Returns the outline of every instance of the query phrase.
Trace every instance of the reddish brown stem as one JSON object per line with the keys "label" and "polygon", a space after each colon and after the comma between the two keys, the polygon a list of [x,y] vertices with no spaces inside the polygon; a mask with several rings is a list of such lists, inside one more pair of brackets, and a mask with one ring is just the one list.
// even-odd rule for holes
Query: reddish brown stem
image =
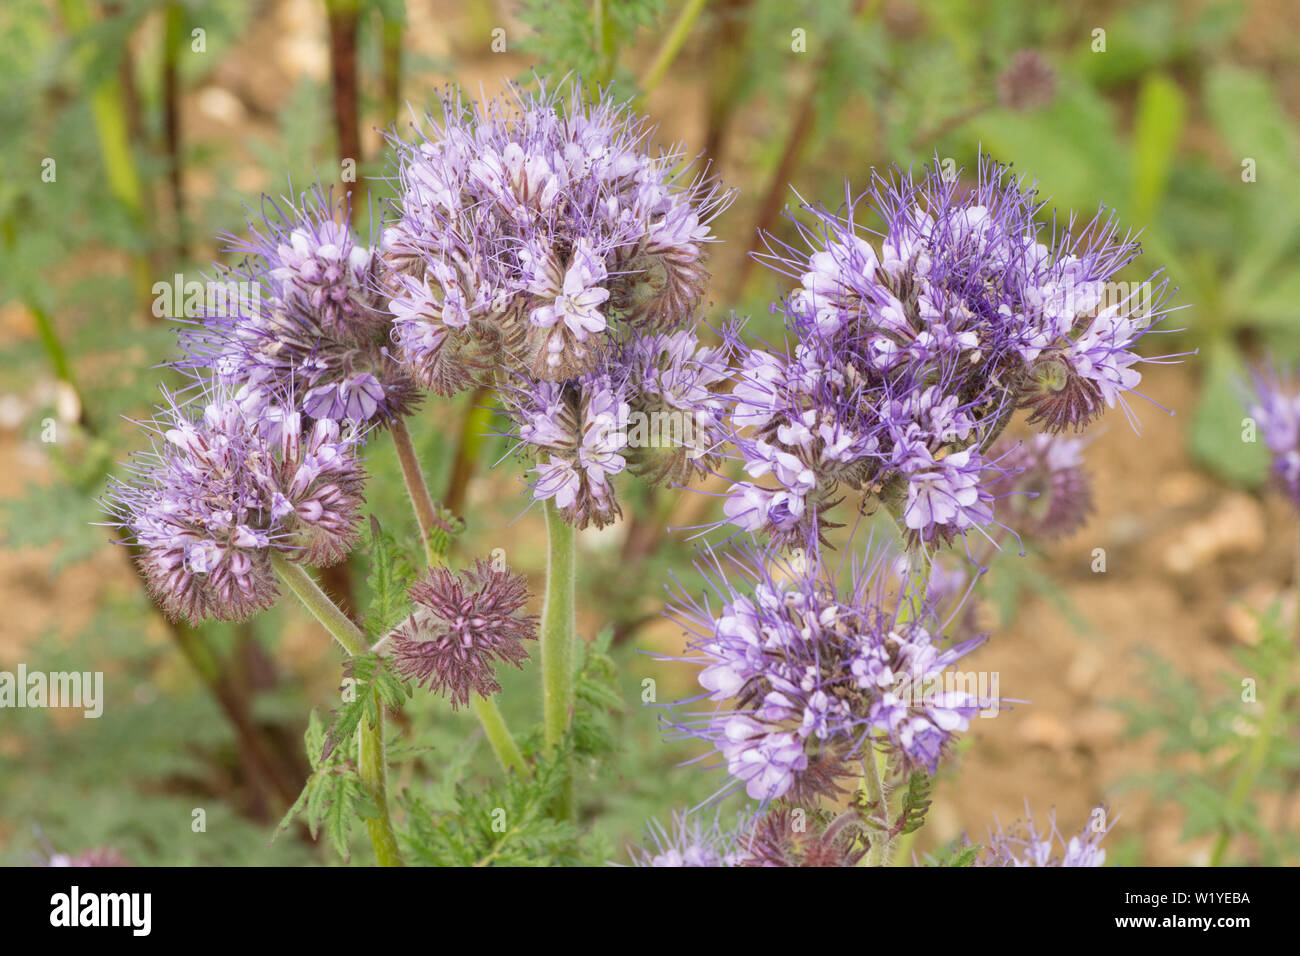
{"label": "reddish brown stem", "polygon": [[743,78],[742,59],[753,0],[723,0],[714,13],[715,20],[714,41],[711,45],[715,52],[711,59],[707,124],[704,146],[705,154],[716,167],[722,162],[732,114],[738,102]]}
{"label": "reddish brown stem", "polygon": [[[357,56],[358,5],[356,0],[326,0],[328,23],[332,92],[333,118],[340,165],[340,179],[345,194],[353,194],[353,209],[364,190],[364,182],[359,173],[361,158]],[[356,181],[350,181],[343,167],[349,160]]]}
{"label": "reddish brown stem", "polygon": [[174,0],[166,7],[162,70],[164,135],[168,161],[169,182],[176,234],[176,255],[183,259],[188,253],[183,184],[183,172],[179,101],[180,97],[180,85],[178,71],[179,46],[184,32],[183,8]]}
{"label": "reddish brown stem", "polygon": [[[766,191],[750,238],[771,232],[779,214],[786,202],[787,191],[792,183],[817,119],[817,104],[830,56],[829,45],[818,58],[808,87],[794,111],[795,120],[787,138],[780,160]],[[754,265],[753,256],[745,256],[739,264],[726,301],[735,301],[743,292]],[[857,19],[864,9],[865,0],[856,0],[853,6],[853,19]],[[827,39],[827,43],[833,43],[835,39]]]}
{"label": "reddish brown stem", "polygon": [[[154,604],[173,641],[216,700],[235,732],[243,765],[248,773],[253,790],[274,815],[281,813],[295,801],[307,776],[300,767],[280,753],[252,715],[250,703],[228,670],[224,668],[200,631],[186,624],[172,621]],[[124,554],[143,587],[145,583],[137,562],[139,550],[119,535],[119,541],[125,544]]]}
{"label": "reddish brown stem", "polygon": [[466,496],[478,459],[483,437],[476,429],[485,427],[483,412],[493,393],[492,387],[478,386],[471,396],[464,415],[446,491],[443,500],[446,509],[458,516],[463,514]]}

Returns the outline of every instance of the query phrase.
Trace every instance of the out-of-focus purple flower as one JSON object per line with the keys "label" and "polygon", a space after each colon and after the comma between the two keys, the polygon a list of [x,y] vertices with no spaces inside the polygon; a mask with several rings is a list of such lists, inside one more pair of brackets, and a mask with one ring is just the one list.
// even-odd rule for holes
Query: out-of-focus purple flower
{"label": "out-of-focus purple flower", "polygon": [[[1163,315],[1167,281],[1115,282],[1116,273],[1137,258],[1140,248],[1104,210],[1077,229],[1074,220],[1046,234],[1037,217],[1044,205],[1003,167],[982,159],[974,185],[965,187],[936,164],[924,178],[876,176],[870,191],[839,213],[805,205],[811,223],[796,220],[803,248],[770,240],[766,263],[797,284],[779,305],[791,340],[784,349],[752,349],[736,339],[740,359],[734,391],[733,438],[748,477],[731,488],[724,511],[742,529],[767,532],[783,544],[815,540],[829,523],[825,512],[848,495],[879,499],[899,518],[916,542],[942,542],[994,522],[992,485],[1009,469],[989,447],[1018,408],[1029,409],[1029,422],[1050,433],[1083,428],[1107,407],[1123,405],[1140,380],[1135,344]],[[884,221],[877,246],[857,221],[861,204]]]}
{"label": "out-of-focus purple flower", "polygon": [[1089,822],[1079,833],[1066,840],[1057,829],[1055,810],[1048,815],[1048,831],[1037,830],[1026,803],[1026,820],[1019,822],[1007,831],[999,824],[996,831],[990,830],[987,840],[975,862],[975,866],[1034,867],[1100,867],[1105,863],[1106,851],[1099,846],[1115,822],[1108,819],[1105,806],[1093,809]]}
{"label": "out-of-focus purple flower", "polygon": [[130,863],[120,851],[110,847],[98,847],[71,854],[51,853],[41,866],[52,868],[95,868],[99,867],[116,868],[131,867]]}
{"label": "out-of-focus purple flower", "polygon": [[274,549],[293,561],[325,566],[343,559],[356,542],[364,474],[356,457],[357,436],[329,418],[307,424],[289,401],[272,402],[265,393],[233,392],[218,386],[186,406],[169,397],[150,428],[157,436],[152,450],[134,457],[128,482],[111,480],[107,509],[124,531],[126,541],[140,548],[139,565],[152,594],[170,618],[239,620],[274,603],[278,592],[269,556]]}
{"label": "out-of-focus purple flower", "polygon": [[1004,476],[991,484],[988,490],[997,499],[996,510],[1001,522],[1019,534],[1046,540],[1068,536],[1083,525],[1092,509],[1091,481],[1084,467],[1083,450],[1086,444],[1084,439],[1038,433],[1024,440],[1001,439],[994,451],[1005,469]]}
{"label": "out-of-focus purple flower", "polygon": [[392,632],[389,641],[395,671],[448,698],[454,708],[468,704],[472,692],[486,698],[502,690],[494,674],[497,662],[508,662],[520,668],[529,655],[522,642],[536,638],[536,619],[521,612],[529,598],[525,577],[494,569],[489,562],[478,560],[472,570],[454,571],[442,567],[432,568],[408,590],[416,610]]}
{"label": "out-of-focus purple flower", "polygon": [[245,257],[237,267],[224,270],[213,287],[222,289],[224,302],[213,303],[196,326],[183,330],[181,338],[186,354],[177,365],[231,387],[296,396],[307,417],[368,424],[382,423],[409,412],[417,399],[416,385],[389,350],[393,319],[377,286],[377,257],[355,238],[347,221],[338,222],[329,195],[319,188],[303,196],[297,205],[269,203],[270,213],[250,223],[246,239],[230,238],[230,250]]}
{"label": "out-of-focus purple flower", "polygon": [[999,101],[1009,109],[1020,111],[1039,109],[1050,103],[1054,96],[1056,88],[1056,75],[1049,63],[1036,50],[1021,50],[1014,54],[1010,62],[997,77],[996,85]]}
{"label": "out-of-focus purple flower", "polygon": [[516,374],[548,381],[572,380],[595,370],[603,350],[628,332],[671,332],[691,322],[702,304],[708,278],[703,251],[712,238],[707,224],[731,199],[709,179],[680,180],[681,152],[652,153],[647,143],[652,132],[643,119],[606,97],[593,100],[575,83],[567,97],[544,89],[534,94],[520,90],[480,106],[448,94],[442,100],[442,118],[427,117],[428,134],[411,143],[393,140],[398,153],[396,214],[383,240],[391,309],[396,317],[396,339],[408,364],[429,388],[448,395],[473,384],[515,384]]}
{"label": "out-of-focus purple flower", "polygon": [[628,850],[634,866],[643,867],[731,867],[740,865],[745,857],[742,826],[727,830],[722,827],[715,811],[710,819],[701,810],[687,811],[672,811],[670,827],[665,827],[656,820],[651,820],[646,829],[647,837],[645,846],[629,846]]}
{"label": "out-of-focus purple flower", "polygon": [[980,698],[947,672],[953,663],[983,641],[979,637],[944,649],[931,605],[909,600],[910,614],[900,615],[897,598],[885,591],[888,577],[882,555],[855,566],[847,590],[838,589],[826,570],[816,565],[795,569],[753,548],[743,547],[724,563],[715,555],[702,567],[717,602],[685,596],[672,611],[691,635],[686,660],[700,666],[699,682],[716,710],[674,719],[677,734],[706,740],[721,754],[731,778],[753,798],[764,802],[792,794],[800,796],[833,790],[835,779],[853,774],[855,765],[876,746],[895,753],[897,766],[935,769],[940,757],[976,712],[997,703]]}
{"label": "out-of-focus purple flower", "polygon": [[1258,369],[1253,376],[1253,393],[1249,398],[1249,414],[1255,421],[1266,445],[1273,455],[1273,469],[1276,481],[1296,506],[1300,508],[1300,386],[1291,375],[1275,370]]}

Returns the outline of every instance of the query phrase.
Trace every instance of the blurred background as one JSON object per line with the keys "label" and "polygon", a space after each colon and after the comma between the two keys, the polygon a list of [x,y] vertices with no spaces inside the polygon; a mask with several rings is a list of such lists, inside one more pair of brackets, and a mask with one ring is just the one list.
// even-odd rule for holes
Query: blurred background
{"label": "blurred background", "polygon": [[[790,237],[782,211],[796,196],[836,206],[877,167],[949,158],[971,167],[981,149],[1038,181],[1053,205],[1089,215],[1103,202],[1143,234],[1142,273],[1163,267],[1181,291],[1158,352],[1198,352],[1180,365],[1145,365],[1140,435],[1116,412],[1097,425],[1087,452],[1096,505],[1089,524],[1067,541],[1000,554],[969,608],[978,628],[994,635],[970,666],[999,673],[1002,695],[1028,702],[974,727],[942,778],[918,854],[1032,811],[1077,831],[1098,802],[1119,818],[1108,843],[1113,863],[1299,862],[1300,704],[1292,582],[1296,515],[1268,486],[1263,446],[1243,441],[1239,377],[1260,356],[1300,360],[1300,150],[1300,7],[1286,0],[1041,3],[1030,0],[635,0],[593,4],[587,0],[259,0],[255,2],[8,0],[0,14],[0,344],[0,670],[103,670],[107,703],[98,721],[63,710],[0,710],[0,861],[20,864],[110,846],[134,864],[328,863],[330,855],[295,827],[268,842],[307,773],[302,737],[308,711],[337,701],[338,658],[314,624],[289,602],[243,626],[170,626],[152,607],[111,529],[96,526],[105,477],[141,440],[128,418],[147,417],[175,345],[175,304],[154,287],[199,280],[221,250],[217,234],[243,231],[245,206],[320,182],[352,192],[363,234],[390,191],[378,129],[407,124],[449,83],[489,97],[510,81],[575,73],[633,99],[660,125],[659,143],[682,142],[740,195],[716,224],[712,318],[749,314],[754,335],[780,335],[767,306],[780,290],[775,276],[748,257],[763,230]],[[661,616],[670,567],[691,581],[688,526],[710,519],[710,497],[626,488],[624,523],[580,536],[579,628],[589,637],[610,626],[627,704],[615,719],[621,753],[581,783],[582,810],[617,861],[650,817],[703,800],[723,782],[720,772],[679,766],[694,750],[662,741],[656,708],[642,706],[643,679],[653,678],[660,703],[692,692],[693,672],[642,653],[680,649],[681,629]],[[468,518],[460,559],[501,550],[538,583],[544,563],[541,514],[525,511],[519,464],[508,457],[479,394],[428,402],[410,423],[436,495]],[[473,719],[422,699],[405,712],[399,786],[428,785],[433,803],[495,768]],[[371,445],[370,508],[390,526],[414,532],[389,442]],[[536,719],[536,673],[505,674],[503,707],[517,727]],[[326,584],[346,604],[367,574],[359,557]],[[206,833],[191,831],[193,809],[205,809]],[[1243,680],[1256,681],[1258,699],[1242,701]]]}

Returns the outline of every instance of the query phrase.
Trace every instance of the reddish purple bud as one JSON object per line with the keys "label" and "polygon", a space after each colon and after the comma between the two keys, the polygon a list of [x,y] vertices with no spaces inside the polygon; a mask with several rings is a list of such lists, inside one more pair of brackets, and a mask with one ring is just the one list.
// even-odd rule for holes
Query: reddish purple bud
{"label": "reddish purple bud", "polygon": [[433,568],[408,591],[416,606],[414,613],[391,633],[392,657],[396,671],[450,700],[454,708],[468,704],[472,691],[486,698],[502,690],[493,673],[497,662],[508,662],[520,668],[529,655],[522,642],[536,638],[536,617],[521,613],[529,598],[525,576],[494,570],[489,562],[478,560],[473,569],[455,572],[445,568]]}

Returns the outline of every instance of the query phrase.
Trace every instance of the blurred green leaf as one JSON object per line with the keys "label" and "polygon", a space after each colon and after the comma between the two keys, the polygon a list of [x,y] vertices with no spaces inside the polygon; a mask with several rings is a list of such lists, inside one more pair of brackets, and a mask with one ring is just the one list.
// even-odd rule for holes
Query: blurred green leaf
{"label": "blurred green leaf", "polygon": [[1165,74],[1155,73],[1147,77],[1139,93],[1134,128],[1133,157],[1133,215],[1140,223],[1149,220],[1165,193],[1168,177],[1183,131],[1186,111],[1185,97],[1180,87]]}
{"label": "blurred green leaf", "polygon": [[1035,112],[994,111],[972,120],[971,128],[987,151],[1000,160],[1014,162],[1016,169],[1026,171],[1039,178],[1042,194],[1050,196],[1053,205],[1081,211],[1094,211],[1099,203],[1119,207],[1128,205],[1130,177],[1127,168],[1126,151],[1119,140],[1112,107],[1092,90],[1079,88],[1063,92],[1050,106]]}
{"label": "blurred green leaf", "polygon": [[1281,190],[1293,205],[1300,207],[1300,157],[1291,119],[1278,101],[1267,79],[1256,73],[1225,65],[1215,65],[1206,78],[1204,92],[1207,111],[1226,144],[1240,161],[1255,160],[1257,181]]}
{"label": "blurred green leaf", "polygon": [[1247,378],[1244,364],[1236,352],[1225,344],[1217,344],[1206,350],[1207,367],[1193,416],[1191,431],[1191,450],[1198,460],[1219,474],[1235,482],[1254,488],[1262,483],[1268,470],[1268,452],[1261,443],[1242,441],[1242,422],[1246,412],[1240,397],[1241,383]]}

